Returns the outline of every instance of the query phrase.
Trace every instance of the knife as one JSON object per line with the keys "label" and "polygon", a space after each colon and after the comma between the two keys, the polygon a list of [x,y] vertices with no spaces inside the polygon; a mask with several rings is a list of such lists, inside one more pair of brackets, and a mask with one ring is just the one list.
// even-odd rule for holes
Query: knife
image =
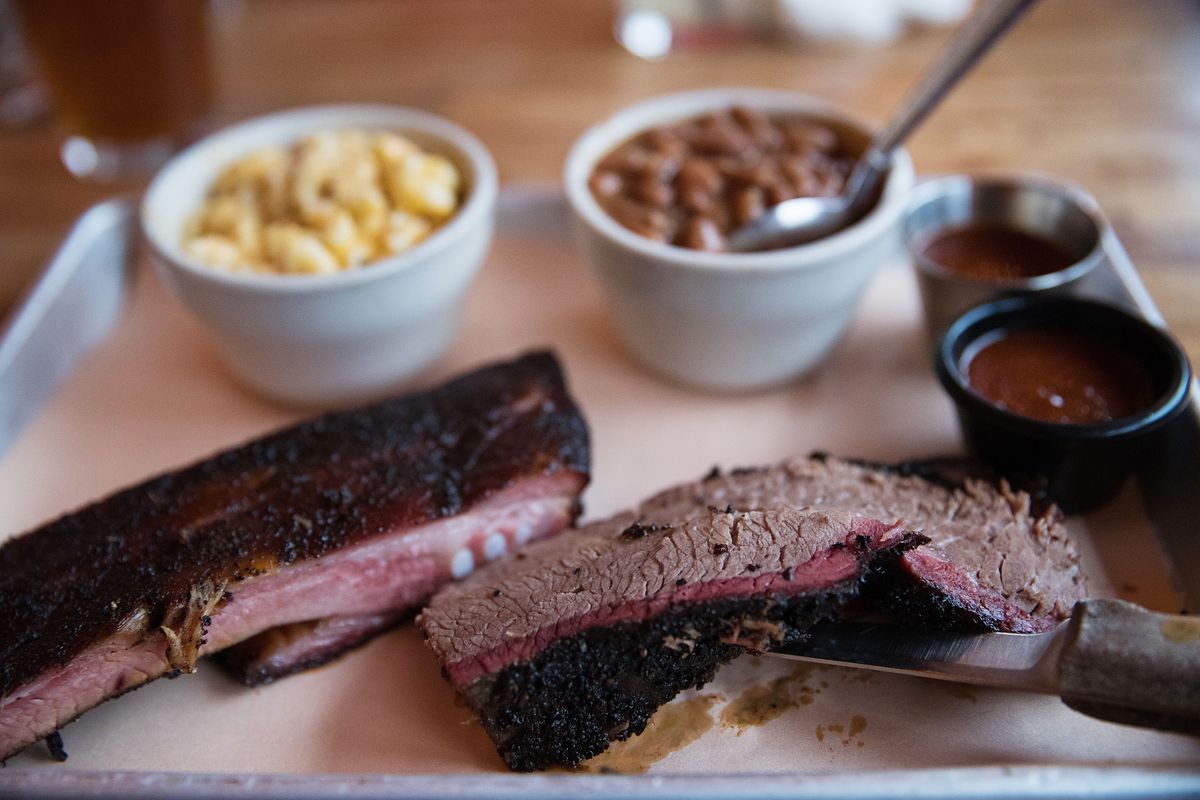
{"label": "knife", "polygon": [[1092,599],[1076,603],[1071,618],[1048,633],[931,633],[891,624],[827,623],[814,627],[805,639],[774,651],[774,655],[808,661],[854,667],[922,677],[1058,695],[1072,709],[1102,720],[1200,736],[1200,617],[1155,613],[1123,600]]}
{"label": "knife", "polygon": [[134,229],[132,200],[118,197],[93,206],[79,218],[27,296],[15,310],[7,326],[0,328],[0,456],[8,448],[21,430],[83,356],[110,331],[126,300],[129,280],[129,258]]}

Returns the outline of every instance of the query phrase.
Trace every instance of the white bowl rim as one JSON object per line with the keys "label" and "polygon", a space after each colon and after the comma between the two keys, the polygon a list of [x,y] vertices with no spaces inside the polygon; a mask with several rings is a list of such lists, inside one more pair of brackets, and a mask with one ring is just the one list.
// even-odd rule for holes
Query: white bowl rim
{"label": "white bowl rim", "polygon": [[[439,253],[466,235],[493,210],[498,192],[498,172],[490,152],[475,135],[451,120],[424,110],[391,104],[351,103],[296,107],[257,116],[216,131],[185,148],[159,170],[144,193],[138,214],[142,234],[161,262],[206,281],[247,292],[307,292],[339,289],[385,278]],[[155,199],[171,189],[173,179],[186,162],[206,158],[209,152],[261,128],[277,125],[282,122],[293,122],[292,132],[279,138],[279,143],[293,142],[307,133],[344,127],[417,131],[451,146],[469,163],[473,173],[469,195],[449,221],[422,242],[398,255],[382,258],[360,268],[326,275],[225,273],[183,254],[180,242],[169,241],[162,230],[149,222]],[[214,177],[223,164],[214,169]]]}
{"label": "white bowl rim", "polygon": [[824,116],[856,128],[870,137],[875,128],[824,98],[790,90],[729,86],[685,91],[656,96],[625,107],[587,129],[571,146],[564,167],[564,187],[571,207],[596,233],[640,254],[675,267],[746,272],[802,269],[829,260],[857,247],[902,214],[915,179],[911,158],[904,148],[896,150],[894,166],[880,201],[863,219],[838,232],[806,244],[788,248],[749,253],[705,252],[654,241],[625,228],[600,207],[588,187],[588,179],[596,162],[622,142],[653,125],[684,119],[698,114],[739,104],[771,111],[788,111]]}

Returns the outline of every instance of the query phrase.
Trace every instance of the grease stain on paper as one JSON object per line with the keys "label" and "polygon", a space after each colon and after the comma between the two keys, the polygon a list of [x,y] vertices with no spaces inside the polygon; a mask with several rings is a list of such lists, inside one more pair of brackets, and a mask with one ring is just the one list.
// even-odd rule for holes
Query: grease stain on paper
{"label": "grease stain on paper", "polygon": [[839,740],[843,748],[848,748],[852,745],[861,748],[866,744],[860,735],[867,729],[867,719],[862,715],[853,715],[848,724],[836,723],[817,724],[815,731],[815,737],[819,743],[824,743],[826,739],[830,739],[830,748]]}
{"label": "grease stain on paper", "polygon": [[723,708],[720,715],[722,727],[736,729],[739,736],[748,728],[767,724],[795,707],[813,704],[815,695],[821,691],[808,682],[813,667],[799,664],[790,674],[773,679],[768,683],[749,687]]}
{"label": "grease stain on paper", "polygon": [[591,772],[629,774],[643,774],[657,761],[697,740],[714,725],[710,709],[725,698],[719,694],[707,694],[671,703],[659,709],[652,717],[643,732],[626,740],[613,743],[608,750],[585,762],[579,769]]}

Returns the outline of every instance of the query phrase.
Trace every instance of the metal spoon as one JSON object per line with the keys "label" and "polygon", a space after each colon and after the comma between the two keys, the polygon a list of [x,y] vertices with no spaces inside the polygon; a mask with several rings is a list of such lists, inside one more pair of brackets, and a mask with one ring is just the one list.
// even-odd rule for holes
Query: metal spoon
{"label": "metal spoon", "polygon": [[900,105],[889,124],[875,137],[852,171],[841,194],[834,197],[803,197],[791,199],[774,206],[731,234],[728,241],[729,251],[750,251],[782,248],[806,243],[845,227],[863,216],[873,204],[886,179],[894,151],[927,116],[956,84],[1036,0],[994,0],[984,6],[955,34],[932,66]]}

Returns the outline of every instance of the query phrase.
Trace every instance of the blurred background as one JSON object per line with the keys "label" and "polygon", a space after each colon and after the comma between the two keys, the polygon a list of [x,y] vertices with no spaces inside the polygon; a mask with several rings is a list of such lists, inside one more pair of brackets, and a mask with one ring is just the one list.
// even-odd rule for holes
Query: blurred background
{"label": "blurred background", "polygon": [[[557,184],[567,147],[584,128],[632,101],[684,88],[737,85],[789,88],[824,96],[872,121],[884,118],[971,4],[965,0],[741,0],[585,0],[122,0],[0,0],[0,315],[13,305],[75,217],[91,204],[117,192],[138,192],[153,165],[190,136],[267,111],[321,102],[376,101],[421,107],[452,118],[480,136],[497,158],[503,184]],[[1081,184],[1099,198],[1192,360],[1200,360],[1200,144],[1200,4],[1194,0],[1045,0],[981,66],[914,137],[910,149],[920,173],[1005,168],[1045,171]],[[136,139],[140,144],[117,168],[107,169],[95,137]]]}

